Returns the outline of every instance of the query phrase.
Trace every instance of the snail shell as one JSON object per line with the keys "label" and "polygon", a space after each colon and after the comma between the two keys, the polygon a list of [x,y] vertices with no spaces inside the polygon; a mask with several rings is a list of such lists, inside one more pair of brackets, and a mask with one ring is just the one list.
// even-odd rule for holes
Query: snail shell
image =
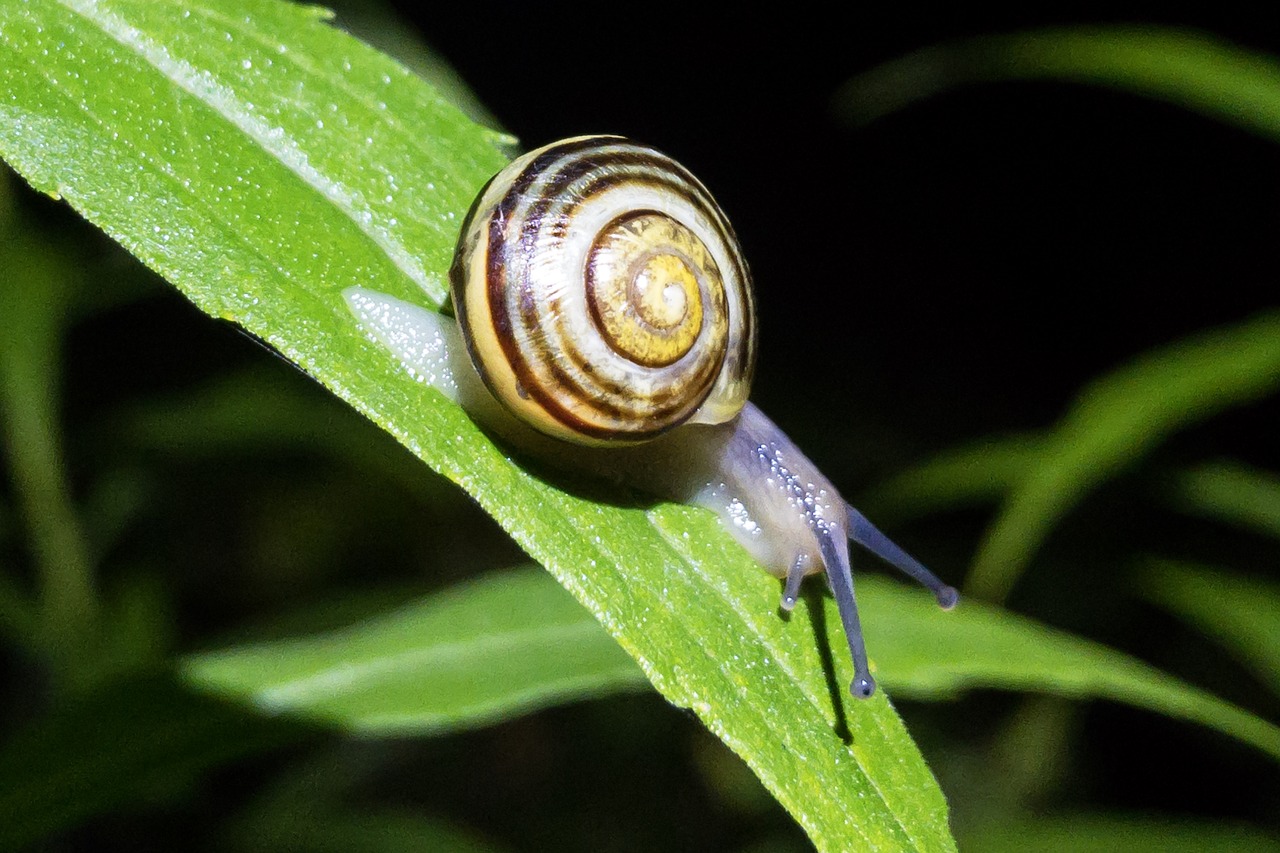
{"label": "snail shell", "polygon": [[618,137],[581,137],[552,144],[516,159],[485,187],[464,224],[451,273],[453,304],[473,361],[490,391],[517,416],[544,433],[579,443],[600,444],[648,441],[685,422],[720,423],[733,419],[746,403],[755,357],[755,314],[749,274],[727,219],[700,182],[668,156]]}
{"label": "snail shell", "polygon": [[848,541],[853,540],[930,588],[942,607],[954,606],[958,594],[881,533],[843,498],[806,456],[747,398],[755,357],[754,301],[746,266],[728,221],[702,185],[668,156],[616,136],[565,139],[514,160],[483,189],[465,221],[450,274],[456,322],[422,307],[358,286],[343,292],[360,325],[415,375],[460,404],[479,422],[530,454],[591,473],[621,479],[656,495],[712,509],[729,532],[771,573],[785,580],[781,607],[793,608],[804,576],[825,571],[846,633],[855,672],[850,691],[861,699],[875,692],[855,601]]}

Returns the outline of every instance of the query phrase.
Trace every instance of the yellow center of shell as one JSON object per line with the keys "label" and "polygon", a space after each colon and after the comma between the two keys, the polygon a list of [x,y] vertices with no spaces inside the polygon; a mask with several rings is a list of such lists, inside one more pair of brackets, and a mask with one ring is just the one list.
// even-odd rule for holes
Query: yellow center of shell
{"label": "yellow center of shell", "polygon": [[589,256],[587,274],[590,308],[600,331],[612,349],[638,364],[653,367],[667,366],[681,359],[694,347],[704,330],[704,309],[724,312],[723,304],[703,305],[708,301],[724,301],[719,271],[703,243],[689,229],[669,217],[651,212],[640,212],[617,219],[599,234]]}

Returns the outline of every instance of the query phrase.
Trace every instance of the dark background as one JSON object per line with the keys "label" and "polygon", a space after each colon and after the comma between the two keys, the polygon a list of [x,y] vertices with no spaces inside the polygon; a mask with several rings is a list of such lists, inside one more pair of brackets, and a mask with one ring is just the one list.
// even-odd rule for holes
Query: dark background
{"label": "dark background", "polygon": [[[395,3],[401,18],[454,67],[498,120],[527,147],[582,133],[621,133],[664,149],[700,176],[732,219],[756,278],[762,333],[756,400],[851,497],[951,446],[1052,426],[1084,383],[1150,349],[1274,305],[1280,164],[1275,143],[1177,107],[1099,88],[1045,82],[985,84],[947,94],[860,128],[836,120],[831,98],[851,75],[938,41],[1048,25],[1115,22],[1198,27],[1262,51],[1280,54],[1280,31],[1214,7],[1180,18],[1138,7],[1046,7],[1014,15],[865,4],[838,19],[800,9],[762,18],[737,7],[728,19],[657,6],[464,5]],[[256,797],[302,764],[352,774],[351,802],[388,803],[451,820],[512,849],[805,850],[805,838],[740,765],[691,717],[646,694],[552,710],[465,735],[365,744],[329,742],[321,756],[295,752],[238,764],[202,781],[192,802],[94,822],[67,840],[72,849],[152,843],[161,836],[213,838]],[[434,514],[389,505],[398,492],[340,464],[328,469],[304,448],[263,460],[155,462],[167,513],[136,534],[129,547],[184,569],[172,584],[176,648],[188,649],[294,604],[384,580],[434,585],[523,559],[500,531],[444,483],[425,485]],[[1221,735],[1128,707],[980,693],[951,704],[898,706],[947,792],[958,832],[1005,814],[1135,813],[1244,821],[1280,832],[1280,787],[1272,762]],[[1017,611],[1117,647],[1275,720],[1280,706],[1203,639],[1138,599],[1131,566],[1145,554],[1189,555],[1275,578],[1275,545],[1244,538],[1222,552],[1211,533],[1155,505],[1162,472],[1206,458],[1280,469],[1274,398],[1178,435],[1134,471],[1089,498],[1052,537],[1008,603]],[[144,302],[77,329],[68,344],[68,433],[75,437],[118,402],[188,387],[234,367],[258,370],[305,390],[309,383],[229,327],[211,322],[161,285]],[[890,524],[892,533],[948,580],[959,584],[991,513],[985,507]],[[23,196],[32,219],[91,243],[92,231],[46,200]],[[250,520],[270,501],[274,525],[300,524],[317,554],[281,556],[286,534]],[[343,499],[383,520],[378,530],[316,526],[317,505],[348,519]],[[103,447],[83,438],[70,455],[79,479],[101,462]],[[148,278],[98,242],[104,278]],[[342,12],[336,22],[373,41],[395,38]],[[367,438],[391,459],[404,454],[371,427]],[[8,661],[10,685],[33,675],[24,663]],[[406,541],[386,544],[391,530],[412,530]],[[333,419],[354,417],[334,401]]]}
{"label": "dark background", "polygon": [[[1210,7],[1179,16],[1134,6],[1051,7],[1013,14],[964,10],[941,13],[908,4],[858,4],[837,18],[800,9],[760,17],[738,7],[727,18],[672,8],[562,8],[540,4],[422,13],[401,9],[526,148],[581,133],[621,133],[660,147],[692,168],[732,218],[755,275],[761,314],[760,377],[753,397],[850,493],[946,446],[1050,426],[1084,383],[1147,350],[1274,305],[1280,164],[1275,143],[1172,105],[1095,87],[1039,81],[970,86],[859,128],[836,119],[833,97],[848,77],[923,46],[963,37],[1079,23],[1167,25],[1205,30],[1260,51],[1280,54],[1280,32],[1261,20]],[[1130,564],[1141,553],[1205,554],[1202,533],[1152,506],[1152,472],[1198,459],[1228,457],[1275,469],[1280,409],[1273,400],[1216,419],[1169,442],[1152,463],[1074,512],[1010,602],[1046,621],[1121,647],[1259,710],[1276,710],[1169,619],[1135,602]],[[1032,810],[1151,810],[1278,821],[1276,777],[1266,761],[1216,736],[1129,709],[1095,705],[1073,713],[1072,759],[1031,753],[1026,760],[1070,766]],[[954,707],[903,709],[940,773],[961,821],[1003,765],[988,749],[1022,700],[980,696]],[[986,515],[957,513],[898,529],[945,577],[960,579]],[[1221,557],[1225,564],[1275,575],[1275,548],[1247,542]]]}
{"label": "dark background", "polygon": [[[1096,87],[1048,82],[1001,83],[963,88],[859,128],[838,121],[832,100],[841,84],[860,71],[939,41],[1047,26],[1109,23],[1176,26],[1205,30],[1261,52],[1280,53],[1280,33],[1270,24],[1219,7],[1178,14],[1113,3],[1095,7],[1038,5],[1033,12],[934,11],[911,4],[856,4],[836,18],[798,8],[761,17],[740,7],[725,17],[654,7],[567,9],[539,4],[421,13],[413,23],[526,148],[581,133],[616,132],[653,144],[683,161],[713,191],[733,221],[755,275],[761,314],[760,376],[753,397],[850,493],[946,446],[1050,426],[1087,381],[1153,348],[1275,305],[1276,248],[1280,225],[1280,162],[1275,143],[1169,104]],[[1172,621],[1135,602],[1131,562],[1143,553],[1208,555],[1203,535],[1180,518],[1151,508],[1154,471],[1204,458],[1230,457],[1273,469],[1280,465],[1280,408],[1273,400],[1228,414],[1172,440],[1149,465],[1076,511],[1010,600],[1015,609],[1125,649],[1264,712],[1277,710]],[[1222,738],[1140,712],[1104,705],[1075,711],[1069,758],[1030,754],[1025,760],[1070,766],[1031,809],[1177,812],[1259,819],[1276,827],[1279,789],[1269,763]],[[942,778],[960,821],[1003,767],[991,745],[1022,700],[981,695],[955,707],[903,709]],[[942,575],[958,580],[982,530],[985,514],[956,513],[899,529]],[[1276,576],[1275,547],[1246,542],[1220,558],[1227,564]]]}
{"label": "dark background", "polygon": [[[659,9],[644,14],[525,4],[462,15],[435,8],[414,22],[505,126],[529,148],[582,132],[622,133],[658,146],[687,164],[713,191],[735,224],[755,274],[761,307],[761,380],[756,399],[784,422],[798,401],[857,395],[873,406],[876,427],[952,444],[990,431],[1038,429],[1060,414],[1073,388],[1136,354],[1203,328],[1240,319],[1275,300],[1272,279],[1280,171],[1272,142],[1157,101],[1091,87],[1039,82],[974,85],[857,129],[834,117],[832,97],[851,75],[935,42],[1024,28],[1081,23],[1142,23],[1201,28],[1267,52],[1280,47],[1276,31],[1260,22],[1208,11],[1176,17],[1108,6],[1105,15],[1079,8],[1033,14],[933,13],[906,5],[897,14],[853,8],[839,21],[815,13],[757,18],[740,12],[732,21]],[[487,20],[484,39],[474,38],[478,17]]]}

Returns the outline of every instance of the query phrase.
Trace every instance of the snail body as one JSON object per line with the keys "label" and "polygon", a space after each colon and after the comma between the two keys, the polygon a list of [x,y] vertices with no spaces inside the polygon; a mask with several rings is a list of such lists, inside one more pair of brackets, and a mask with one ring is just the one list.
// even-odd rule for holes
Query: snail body
{"label": "snail body", "polygon": [[578,137],[540,148],[513,161],[482,190],[462,229],[450,277],[455,319],[366,288],[351,287],[343,294],[362,327],[415,374],[460,404],[479,423],[521,449],[553,463],[626,482],[651,494],[712,509],[729,532],[771,573],[785,579],[782,608],[792,609],[805,575],[827,571],[855,665],[852,695],[865,698],[874,692],[855,602],[848,547],[850,537],[931,588],[942,607],[953,606],[957,594],[875,529],[760,410],[747,400],[756,349],[754,298],[746,265],[727,219],[698,180],[667,156],[619,137]]}

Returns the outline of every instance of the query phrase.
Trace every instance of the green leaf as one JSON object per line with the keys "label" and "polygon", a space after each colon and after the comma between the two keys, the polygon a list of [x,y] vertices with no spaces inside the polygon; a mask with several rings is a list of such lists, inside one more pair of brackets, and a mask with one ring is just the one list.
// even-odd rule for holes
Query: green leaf
{"label": "green leaf", "polygon": [[779,586],[748,559],[707,513],[675,505],[643,509],[596,502],[559,489],[517,467],[455,407],[402,371],[390,356],[360,334],[340,295],[358,283],[407,299],[439,304],[458,226],[478,188],[503,164],[498,136],[475,125],[400,66],[319,21],[316,10],[263,0],[176,5],[145,0],[0,5],[0,153],[37,188],[59,194],[211,314],[234,320],[275,347],[467,491],[599,619],[671,702],[691,709],[752,767],[820,848],[951,849],[945,799],[885,697],[854,705],[841,698],[851,670],[838,654],[834,679],[827,675],[807,607],[785,620],[776,613]]}
{"label": "green leaf", "polygon": [[[62,685],[83,687],[95,681],[99,604],[93,580],[88,545],[72,501],[58,418],[61,402],[61,337],[77,285],[76,268],[63,247],[42,246],[22,223],[0,219],[0,438],[5,465],[14,485],[13,496],[30,542],[34,560],[38,603],[33,612],[22,613],[9,628],[21,633],[24,644],[49,658]],[[0,609],[19,615],[28,608],[9,583],[0,584]]]}
{"label": "green leaf", "polygon": [[1164,607],[1217,641],[1280,695],[1280,599],[1280,584],[1228,574],[1217,570],[1167,561],[1157,561],[1145,574],[1140,588],[1147,598]]}
{"label": "green leaf", "polygon": [[1169,435],[1231,407],[1261,399],[1280,386],[1280,313],[1265,313],[1238,325],[1200,334],[1149,353],[1086,386],[1064,419],[1045,438],[1038,460],[1017,483],[984,538],[967,583],[968,592],[984,598],[1003,600],[1053,526],[1091,490],[1136,462]]}
{"label": "green leaf", "polygon": [[1020,435],[979,441],[975,444],[946,451],[923,463],[900,473],[869,491],[860,499],[859,504],[874,508],[876,517],[901,519],[978,504],[995,503],[1025,478],[1039,461],[1043,446],[1036,437]]}
{"label": "green leaf", "polygon": [[[1089,386],[1048,440],[1042,454],[1014,484],[1009,498],[981,546],[966,588],[970,594],[1002,601],[1050,530],[1088,491],[1134,461],[1169,434],[1226,408],[1262,397],[1280,384],[1280,316],[1273,312],[1238,327],[1170,346]],[[1098,27],[1054,29],[973,39],[924,49],[877,67],[852,79],[834,98],[835,108],[852,121],[866,122],[957,86],[979,82],[1027,79],[1066,80],[1110,86],[1162,99],[1256,131],[1280,142],[1280,64],[1274,57],[1245,50],[1204,34],[1155,28]],[[942,460],[919,474],[939,492],[934,501],[951,501],[984,494],[973,470],[974,458],[963,454]],[[993,477],[1000,480],[1028,463],[1026,457],[997,455]],[[891,500],[901,493],[901,483],[890,492]]]}
{"label": "green leaf", "polygon": [[179,687],[169,675],[121,680],[99,691],[59,704],[53,712],[0,746],[0,849],[18,849],[97,814],[151,800],[191,783],[200,772],[234,759],[317,736],[301,722],[261,717],[229,702],[195,694]]}
{"label": "green leaf", "polygon": [[1151,27],[1081,27],[1043,30],[967,40],[923,49],[862,73],[845,85],[834,99],[835,109],[850,121],[868,122],[921,100],[963,85],[1008,80],[1061,80],[1107,86],[1166,101],[1280,141],[1280,63],[1273,56],[1244,49],[1208,34]]}
{"label": "green leaf", "polygon": [[985,603],[967,599],[952,613],[940,612],[912,590],[877,577],[862,577],[859,586],[869,648],[876,650],[877,673],[894,696],[924,699],[946,698],[963,689],[982,688],[1038,692],[1078,699],[1093,698],[1110,699],[1214,728],[1280,759],[1280,727],[1112,649],[1065,633]]}
{"label": "green leaf", "polygon": [[1121,850],[1131,853],[1249,853],[1280,848],[1280,837],[1259,828],[1231,822],[1189,819],[1181,816],[1155,816],[1090,815],[1089,814],[1003,821],[966,833],[963,838],[966,848],[993,853],[1034,850],[1038,853],[1110,853]]}
{"label": "green leaf", "polygon": [[361,794],[385,767],[384,763],[367,755],[353,763],[348,745],[338,744],[333,749],[309,751],[301,761],[292,761],[231,820],[213,847],[222,850],[236,850],[343,851],[347,853],[366,851],[458,851],[462,853],[497,853],[502,849],[453,822],[400,807],[370,808]]}
{"label": "green leaf", "polygon": [[[309,638],[285,640],[190,656],[181,667],[190,692],[163,678],[135,679],[62,706],[52,717],[0,748],[0,808],[17,817],[0,829],[0,843],[21,844],[96,814],[134,802],[212,766],[315,735],[305,719],[376,734],[468,727],[540,705],[644,684],[639,670],[547,574],[533,568],[501,573],[352,627]],[[968,601],[952,614],[943,613],[917,591],[876,576],[863,576],[858,582],[879,678],[896,696],[930,700],[975,688],[1025,690],[1069,697],[1113,699],[1210,726],[1274,754],[1280,754],[1280,736],[1274,726],[1107,648],[1071,637],[989,605]],[[840,641],[834,602],[823,599],[823,617],[832,644]],[[380,821],[370,816],[367,829],[376,842]],[[243,708],[249,701],[270,714],[249,715]],[[362,817],[347,829],[361,836]]]}
{"label": "green leaf", "polygon": [[275,850],[322,853],[417,853],[421,851],[449,851],[453,853],[498,853],[503,849],[480,839],[474,835],[443,820],[430,818],[404,810],[357,811],[328,804],[318,805],[313,809],[281,816],[273,822],[262,821],[242,831],[236,847],[248,851]]}
{"label": "green leaf", "polygon": [[399,484],[407,494],[442,498],[441,488],[452,488],[436,478],[425,479],[420,468],[409,463],[403,450],[381,439],[376,426],[347,414],[335,400],[316,395],[310,383],[302,383],[276,363],[264,370],[260,367],[220,376],[207,383],[165,398],[142,401],[119,410],[102,426],[131,447],[188,459],[222,459],[300,450],[347,462],[364,476]]}
{"label": "green leaf", "polygon": [[404,606],[391,614],[319,636],[239,646],[189,657],[182,666],[183,675],[194,687],[255,704],[268,714],[285,712],[366,732],[385,734],[422,733],[481,725],[560,701],[647,687],[643,674],[591,616],[538,567],[501,572]]}
{"label": "green leaf", "polygon": [[[557,702],[633,689],[645,683],[634,663],[619,651],[602,628],[541,570],[532,568],[504,571],[399,608],[395,612],[324,634],[237,647],[189,657],[182,668],[188,682],[197,688],[252,702],[268,713],[287,713],[372,733],[407,733],[472,727]],[[944,613],[919,591],[871,574],[857,581],[880,680],[898,697],[934,699],[975,687],[1041,692],[1076,698],[1106,698],[1207,725],[1277,755],[1280,750],[1277,728],[1111,649],[1070,636],[993,606],[967,601],[954,613]],[[835,648],[842,640],[833,600],[823,599],[823,623]],[[1276,620],[1258,611],[1254,626],[1261,632]]]}
{"label": "green leaf", "polygon": [[1234,463],[1209,463],[1186,472],[1179,480],[1174,496],[1180,508],[1201,515],[1220,519],[1280,539],[1280,476]]}

